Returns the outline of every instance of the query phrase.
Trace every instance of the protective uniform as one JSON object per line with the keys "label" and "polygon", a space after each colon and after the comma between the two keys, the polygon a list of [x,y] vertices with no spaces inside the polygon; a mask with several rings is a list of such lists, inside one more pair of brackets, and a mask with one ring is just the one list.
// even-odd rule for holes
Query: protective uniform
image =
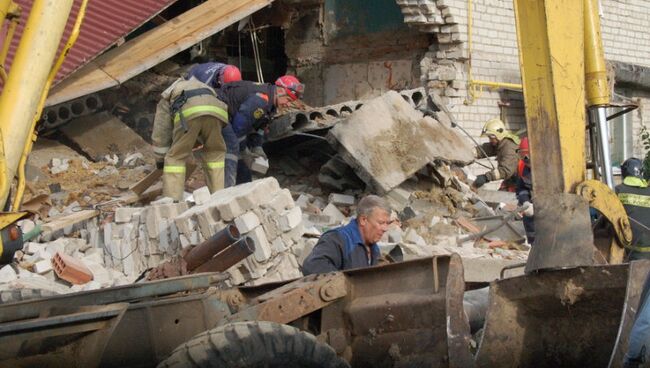
{"label": "protective uniform", "polygon": [[158,104],[153,128],[152,139],[155,153],[159,159],[164,158],[163,179],[163,195],[181,201],[184,190],[185,174],[186,169],[185,163],[199,137],[203,145],[203,157],[206,180],[210,192],[224,188],[224,167],[225,145],[221,132],[222,128],[228,124],[228,117],[227,106],[217,98],[213,89],[194,78],[187,80],[181,78],[176,81],[166,90],[161,95],[161,99]]}
{"label": "protective uniform", "polygon": [[498,165],[499,166],[495,169],[488,172],[478,177],[485,176],[479,179],[480,185],[476,185],[478,188],[487,182],[498,180],[513,181],[513,187],[516,180],[515,175],[517,171],[519,159],[517,153],[517,149],[520,143],[519,137],[505,130],[504,124],[498,119],[492,119],[486,123],[481,136],[496,136],[499,143],[495,146],[488,142],[481,145],[481,149],[477,149],[476,158],[484,158],[483,150],[488,157],[492,156],[496,156]]}
{"label": "protective uniform", "polygon": [[[631,224],[633,236],[632,244],[626,248],[628,248],[630,260],[650,258],[650,189],[647,182],[643,179],[641,170],[642,164],[640,160],[632,158],[625,161],[621,168],[622,168],[624,178],[623,183],[615,187],[616,192],[625,209]],[[626,166],[635,165],[637,169],[635,173],[628,173]]]}
{"label": "protective uniform", "polygon": [[224,85],[217,91],[219,98],[227,104],[231,123],[222,131],[227,147],[225,183],[227,187],[236,184],[250,181],[252,178],[248,167],[241,158],[239,154],[247,149],[260,151],[262,144],[263,128],[270,123],[271,117],[275,111],[275,100],[276,86],[269,84],[261,84],[248,81],[239,81]]}

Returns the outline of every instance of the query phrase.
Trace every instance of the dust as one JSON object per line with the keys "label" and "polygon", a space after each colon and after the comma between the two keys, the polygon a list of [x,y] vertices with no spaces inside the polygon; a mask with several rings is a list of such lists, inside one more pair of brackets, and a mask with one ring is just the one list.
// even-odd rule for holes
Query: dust
{"label": "dust", "polygon": [[571,278],[569,281],[562,285],[558,285],[557,294],[563,306],[572,305],[579,301],[581,297],[585,292],[584,288],[575,284]]}

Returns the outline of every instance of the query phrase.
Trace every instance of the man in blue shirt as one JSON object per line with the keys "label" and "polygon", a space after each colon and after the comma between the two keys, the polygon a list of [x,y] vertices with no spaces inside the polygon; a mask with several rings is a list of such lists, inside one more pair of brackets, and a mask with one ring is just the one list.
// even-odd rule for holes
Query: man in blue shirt
{"label": "man in blue shirt", "polygon": [[354,268],[368,267],[377,264],[380,256],[380,252],[376,242],[380,240],[390,224],[390,208],[384,199],[375,195],[368,195],[360,200],[357,206],[357,217],[352,219],[349,224],[329,231],[322,235],[315,247],[303,263],[302,271],[304,275],[323,273]]}

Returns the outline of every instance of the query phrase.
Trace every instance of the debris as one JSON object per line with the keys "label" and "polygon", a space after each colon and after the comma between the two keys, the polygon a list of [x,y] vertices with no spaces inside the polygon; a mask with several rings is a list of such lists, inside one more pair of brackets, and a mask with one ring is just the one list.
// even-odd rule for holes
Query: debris
{"label": "debris", "polygon": [[269,164],[268,159],[267,159],[263,157],[256,157],[253,161],[251,165],[251,170],[255,172],[263,175],[266,174],[269,168]]}
{"label": "debris", "polygon": [[334,126],[330,132],[333,141],[338,142],[337,149],[347,163],[354,168],[359,177],[379,193],[386,193],[406,180],[436,158],[450,162],[467,163],[473,160],[473,151],[468,142],[449,126],[444,125],[429,117],[424,117],[396,92],[390,91],[380,97],[366,102],[360,109],[356,111],[346,120]]}
{"label": "debris", "polygon": [[152,158],[152,150],[150,145],[129,127],[118,119],[114,117],[107,112],[101,112],[93,115],[90,115],[75,119],[60,128],[63,134],[78,146],[81,150],[95,161],[99,161],[108,156],[108,160],[112,165],[116,165],[117,154],[127,152],[139,152]]}
{"label": "debris", "polygon": [[355,204],[355,200],[354,196],[347,195],[336,193],[332,193],[329,197],[329,203],[339,206],[351,206]]}
{"label": "debris", "polygon": [[58,277],[73,284],[84,284],[92,280],[93,278],[92,272],[84,265],[82,261],[76,259],[61,252],[57,252],[52,259],[52,265]]}

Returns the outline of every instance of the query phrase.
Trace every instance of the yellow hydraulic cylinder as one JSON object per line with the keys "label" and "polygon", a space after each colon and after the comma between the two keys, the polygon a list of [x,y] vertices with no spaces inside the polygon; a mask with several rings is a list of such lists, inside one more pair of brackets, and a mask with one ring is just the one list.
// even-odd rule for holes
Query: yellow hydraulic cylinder
{"label": "yellow hydraulic cylinder", "polygon": [[15,175],[24,147],[30,136],[33,119],[38,112],[39,103],[62,36],[74,0],[35,0],[16,52],[8,77],[0,98],[0,130],[2,137],[3,154],[0,158],[0,205],[4,205],[8,197],[10,185]]}
{"label": "yellow hydraulic cylinder", "polygon": [[585,12],[585,28],[584,32],[585,60],[586,96],[588,106],[608,105],[610,102],[610,96],[609,87],[607,81],[607,73],[601,34],[600,19],[598,11],[598,0],[584,0]]}

